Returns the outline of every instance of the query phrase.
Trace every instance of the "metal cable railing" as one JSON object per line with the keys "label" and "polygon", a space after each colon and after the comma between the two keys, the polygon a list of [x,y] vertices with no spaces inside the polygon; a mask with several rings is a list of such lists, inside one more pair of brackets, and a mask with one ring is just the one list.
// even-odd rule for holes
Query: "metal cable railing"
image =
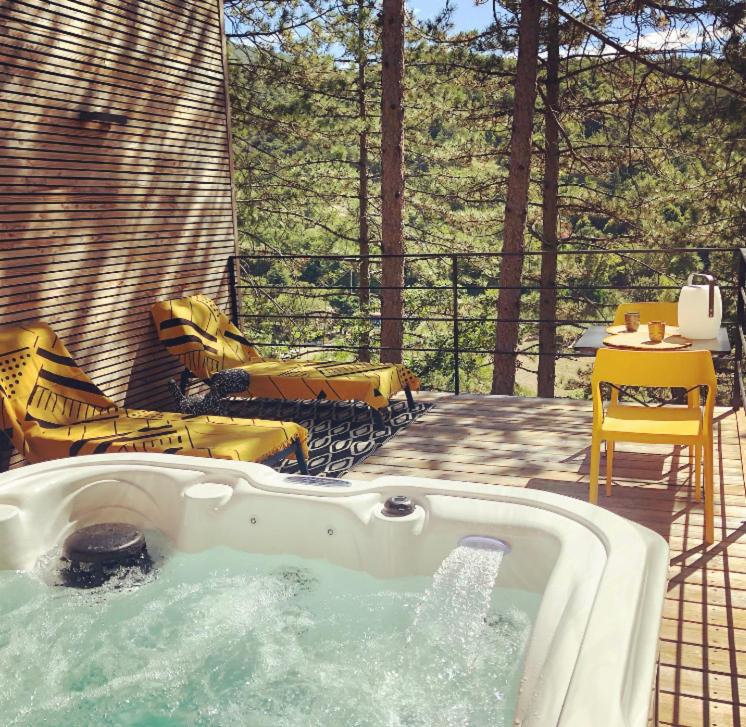
{"label": "metal cable railing", "polygon": [[[233,319],[257,345],[302,355],[306,352],[381,352],[377,331],[384,320],[400,320],[408,332],[403,350],[405,357],[422,354],[439,357],[439,365],[450,367],[450,389],[455,393],[461,393],[464,357],[483,357],[486,361],[496,353],[530,358],[551,355],[559,359],[582,356],[565,344],[550,352],[540,349],[533,330],[550,323],[554,331],[609,322],[617,304],[626,300],[673,299],[689,271],[706,268],[717,274],[724,295],[725,325],[735,332],[735,353],[731,369],[734,380],[734,400],[743,401],[742,357],[746,348],[746,252],[728,247],[679,247],[666,249],[560,249],[552,252],[578,269],[588,259],[598,266],[613,258],[616,270],[581,271],[560,267],[557,284],[549,287],[539,285],[539,269],[531,269],[547,251],[535,250],[525,251],[524,285],[513,288],[500,288],[495,269],[503,258],[517,253],[490,252],[416,253],[402,255],[290,254],[262,253],[231,256],[230,265]],[[495,324],[494,300],[501,289],[520,289],[524,300],[520,317],[508,321],[524,327],[520,345],[514,350],[498,350],[481,344]],[[403,260],[405,285],[382,287],[377,272],[386,257]],[[401,290],[404,297],[404,316],[391,318],[380,316],[380,295],[387,290]],[[549,289],[557,295],[557,317],[547,320],[538,315],[538,296]],[[606,277],[595,282],[578,276],[593,274]],[[679,255],[678,272],[670,272],[672,263]],[[667,269],[657,270],[651,256]],[[360,277],[371,282],[361,287]]]}

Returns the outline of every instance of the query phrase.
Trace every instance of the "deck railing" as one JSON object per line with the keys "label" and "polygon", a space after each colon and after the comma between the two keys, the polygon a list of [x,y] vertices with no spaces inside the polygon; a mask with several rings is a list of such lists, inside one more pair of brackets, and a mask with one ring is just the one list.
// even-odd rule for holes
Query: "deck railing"
{"label": "deck railing", "polygon": [[[561,359],[582,357],[570,345],[587,325],[609,323],[619,302],[638,300],[675,300],[687,274],[695,270],[713,272],[718,279],[724,298],[724,320],[735,343],[735,356],[718,368],[733,380],[734,399],[742,400],[742,361],[746,323],[746,259],[742,250],[730,247],[680,247],[663,250],[643,248],[608,249],[564,247],[551,253],[532,249],[525,254],[521,314],[516,321],[522,329],[518,349],[498,351],[530,362],[546,355]],[[262,252],[231,257],[229,266],[232,278],[232,317],[256,344],[279,355],[299,356],[328,351],[375,357],[380,351],[380,268],[384,255],[288,255]],[[436,387],[459,393],[471,386],[475,369],[490,365],[494,350],[495,301],[499,290],[499,262],[510,253],[459,252],[396,255],[404,261],[404,312],[402,319],[406,337],[402,351],[406,364],[419,357],[449,376]],[[558,261],[557,282],[550,287],[540,285],[541,256],[556,253]],[[539,318],[539,295],[549,289],[557,295],[557,316],[550,320]],[[538,328],[542,323],[553,326],[558,346],[554,352],[538,348]],[[473,375],[464,386],[464,371]]]}
{"label": "deck railing", "polygon": [[744,391],[744,382],[743,359],[746,349],[745,329],[746,325],[746,248],[739,248],[736,252],[736,288],[735,292],[736,304],[734,334],[733,338],[734,348],[734,406],[746,407],[746,395]]}

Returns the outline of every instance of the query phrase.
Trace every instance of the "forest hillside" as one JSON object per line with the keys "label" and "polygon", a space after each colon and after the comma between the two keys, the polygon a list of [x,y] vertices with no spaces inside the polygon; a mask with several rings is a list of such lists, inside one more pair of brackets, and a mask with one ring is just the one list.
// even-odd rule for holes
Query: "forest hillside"
{"label": "forest hillside", "polygon": [[[562,17],[541,14],[535,108],[530,132],[531,162],[520,274],[515,393],[537,394],[538,351],[546,354],[544,379],[558,396],[583,396],[587,386],[588,360],[573,358],[568,347],[588,322],[611,320],[616,304],[629,300],[674,299],[689,272],[710,269],[725,286],[733,283],[733,249],[746,240],[746,87],[741,47],[699,46],[659,53],[624,54]],[[230,49],[230,84],[242,262],[244,329],[266,349],[283,356],[376,357],[380,331],[381,264],[376,260],[292,256],[378,254],[381,250],[381,17],[377,2],[356,1],[299,5],[281,16],[271,3],[237,2],[227,7],[234,31]],[[404,171],[403,246],[410,257],[404,267],[403,358],[431,388],[454,389],[454,335],[458,338],[461,391],[490,392],[495,345],[495,316],[503,263],[503,243],[514,112],[518,9],[511,5],[487,29],[456,33],[445,14],[425,24],[406,14],[404,94]],[[619,18],[595,16],[584,6],[582,20],[606,32]],[[454,305],[459,315],[458,331],[453,326]]]}

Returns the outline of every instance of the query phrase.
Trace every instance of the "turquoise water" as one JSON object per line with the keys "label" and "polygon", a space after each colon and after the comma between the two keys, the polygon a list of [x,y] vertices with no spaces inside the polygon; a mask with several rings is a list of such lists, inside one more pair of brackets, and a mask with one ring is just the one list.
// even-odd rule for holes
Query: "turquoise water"
{"label": "turquoise water", "polygon": [[461,629],[464,601],[450,596],[442,609],[432,602],[454,588],[468,600],[494,576],[475,563],[460,578],[453,562],[436,578],[379,579],[322,562],[284,556],[261,556],[219,548],[198,554],[172,553],[150,533],[149,547],[158,568],[153,574],[87,591],[56,587],[51,555],[32,573],[0,572],[0,719],[3,725],[79,727],[106,726],[357,727],[497,727],[511,724],[522,666],[522,656],[539,600],[535,594],[496,588],[483,614],[467,620],[469,628]]}

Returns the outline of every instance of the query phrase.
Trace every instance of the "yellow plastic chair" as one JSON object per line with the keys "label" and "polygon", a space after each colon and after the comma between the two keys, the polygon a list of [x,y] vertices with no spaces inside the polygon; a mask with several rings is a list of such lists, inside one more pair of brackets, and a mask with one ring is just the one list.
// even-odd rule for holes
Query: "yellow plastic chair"
{"label": "yellow plastic chair", "polygon": [[[706,351],[682,351],[657,352],[599,349],[594,366],[591,384],[593,404],[593,424],[590,469],[590,502],[597,503],[601,442],[607,444],[606,495],[610,497],[615,442],[688,445],[695,452],[695,498],[701,500],[701,476],[702,452],[704,452],[704,494],[705,540],[708,544],[714,542],[713,477],[713,415],[717,381],[711,354]],[[682,407],[650,407],[623,405],[613,401],[604,409],[601,391],[601,383],[608,383],[615,387],[625,386],[644,387],[683,388],[696,391],[701,386],[707,387],[704,409],[692,406]]]}
{"label": "yellow plastic chair", "polygon": [[[671,326],[678,326],[678,302],[653,301],[627,303],[621,304],[616,308],[613,325],[623,325],[625,321],[625,314],[629,312],[639,312],[641,325],[645,325],[651,321],[662,321]],[[700,407],[699,390],[694,390],[688,393],[688,405],[692,407]],[[619,398],[619,390],[612,389],[612,403],[617,403]],[[691,447],[689,453],[691,458],[695,457],[695,451]]]}
{"label": "yellow plastic chair", "polygon": [[663,321],[667,324],[673,326],[678,326],[678,303],[672,302],[650,301],[652,302],[625,303],[618,306],[615,313],[613,325],[621,325],[625,323],[625,314],[629,312],[640,312],[640,324],[646,324],[652,321]]}

